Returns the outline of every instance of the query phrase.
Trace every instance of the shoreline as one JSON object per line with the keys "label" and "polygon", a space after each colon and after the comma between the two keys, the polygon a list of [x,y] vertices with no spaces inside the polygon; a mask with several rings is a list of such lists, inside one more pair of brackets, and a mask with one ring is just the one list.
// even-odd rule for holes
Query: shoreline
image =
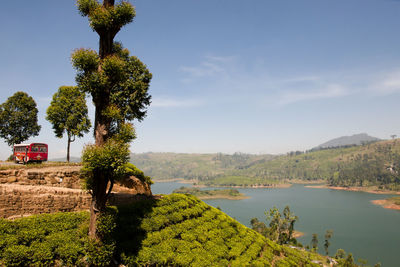
{"label": "shoreline", "polygon": [[292,237],[297,238],[301,237],[305,235],[305,233],[300,231],[294,230],[293,235],[292,233]]}
{"label": "shoreline", "polygon": [[375,194],[385,194],[400,195],[400,192],[396,191],[383,190],[375,189],[367,187],[342,187],[338,186],[320,185],[308,185],[304,187],[310,188],[329,189],[346,191],[359,192],[363,192]]}
{"label": "shoreline", "polygon": [[377,205],[387,209],[398,210],[400,210],[400,205],[398,205],[394,203],[388,199],[382,199],[380,200],[371,200],[371,204],[372,203],[375,205]]}
{"label": "shoreline", "polygon": [[193,195],[202,200],[215,199],[220,199],[237,200],[248,199],[251,197],[247,196],[243,195],[244,196],[226,196],[222,195],[208,196],[199,196]]}
{"label": "shoreline", "polygon": [[217,185],[213,184],[213,185],[198,184],[198,180],[186,180],[182,178],[173,178],[173,179],[153,180],[154,183],[179,182],[177,183],[188,184],[192,184],[192,187],[201,188],[209,187],[224,188],[255,188],[253,189],[262,188],[288,188],[292,186],[294,184],[290,183],[277,184],[265,185],[257,185],[259,184],[251,185],[235,185],[231,186],[225,185]]}
{"label": "shoreline", "polygon": [[198,186],[199,187],[210,187],[227,188],[248,188],[252,189],[252,188],[256,189],[261,188],[288,188],[292,186],[292,184],[278,184],[274,185],[254,185],[242,186],[237,185],[233,186],[221,185],[195,185],[194,187]]}

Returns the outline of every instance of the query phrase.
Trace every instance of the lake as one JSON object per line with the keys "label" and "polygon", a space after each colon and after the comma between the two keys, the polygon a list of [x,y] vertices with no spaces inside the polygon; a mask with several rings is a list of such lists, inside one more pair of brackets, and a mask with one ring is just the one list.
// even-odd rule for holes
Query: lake
{"label": "lake", "polygon": [[[319,242],[318,246],[320,254],[325,254],[323,245],[325,232],[329,229],[333,229],[333,236],[330,241],[329,254],[334,255],[339,248],[352,253],[355,259],[366,259],[371,266],[378,262],[385,266],[400,267],[400,211],[386,209],[372,204],[371,200],[388,198],[392,195],[381,195],[362,192],[355,192],[326,189],[308,188],[301,185],[294,185],[289,188],[263,189],[238,189],[242,193],[250,197],[249,199],[235,200],[216,199],[212,200],[204,200],[207,204],[217,207],[246,226],[250,226],[250,220],[255,217],[265,221],[264,212],[275,206],[281,211],[288,204],[292,212],[300,218],[295,225],[295,229],[306,234],[298,239],[304,246],[310,244],[312,234],[317,233]],[[173,190],[182,186],[191,186],[176,182],[168,182],[166,183],[156,183],[152,185],[152,194],[170,194]]]}

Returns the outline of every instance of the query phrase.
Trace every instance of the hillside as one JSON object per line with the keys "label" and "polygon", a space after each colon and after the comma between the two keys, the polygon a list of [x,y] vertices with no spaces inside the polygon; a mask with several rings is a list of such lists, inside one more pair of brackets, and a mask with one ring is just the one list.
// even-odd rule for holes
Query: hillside
{"label": "hillside", "polygon": [[257,156],[247,155],[240,156],[236,162],[234,156],[223,155],[219,158],[214,155],[161,153],[139,154],[132,158],[133,162],[156,179],[167,178],[174,178],[195,179],[198,183],[210,186],[282,186],[286,183],[297,181],[313,182],[322,180],[327,181],[330,185],[345,186],[375,186],[380,189],[400,190],[400,139],[395,139],[366,144],[359,146],[342,147],[305,152],[294,152],[279,156],[261,155]]}
{"label": "hillside", "polygon": [[131,154],[131,162],[137,166],[137,167],[156,180],[161,180],[182,178],[189,180],[205,180],[220,176],[225,175],[227,171],[232,171],[243,168],[256,162],[265,162],[275,157],[271,155],[254,155],[239,153],[237,153],[230,155],[220,153],[212,154],[195,154],[173,153],[151,153]]}
{"label": "hillside", "polygon": [[282,245],[277,244],[265,238],[256,232],[242,225],[219,210],[208,205],[192,196],[173,194],[157,199],[144,200],[131,205],[112,209],[112,217],[105,217],[104,224],[108,226],[100,229],[108,235],[106,247],[100,247],[89,244],[86,238],[88,227],[88,212],[72,213],[44,214],[11,221],[0,219],[0,265],[72,265],[83,266],[89,262],[101,265],[109,265],[112,257],[122,264],[129,266],[246,266],[319,266],[316,262],[326,262],[326,258],[320,255]]}
{"label": "hillside", "polygon": [[357,145],[361,145],[373,142],[380,141],[380,139],[375,137],[370,136],[365,133],[360,133],[362,134],[357,134],[349,136],[344,136],[330,140],[322,144],[313,149],[329,148],[345,146]]}

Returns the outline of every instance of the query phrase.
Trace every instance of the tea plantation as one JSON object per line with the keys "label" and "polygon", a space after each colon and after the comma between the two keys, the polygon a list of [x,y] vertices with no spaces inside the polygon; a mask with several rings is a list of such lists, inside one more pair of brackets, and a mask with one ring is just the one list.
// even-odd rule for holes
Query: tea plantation
{"label": "tea plantation", "polygon": [[87,212],[47,214],[33,216],[12,221],[0,220],[0,265],[11,266],[40,265],[52,265],[83,266],[89,263],[106,266],[117,262],[129,266],[270,266],[319,266],[311,261],[318,260],[325,263],[327,259],[320,255],[302,250],[278,245],[239,223],[219,210],[208,205],[193,196],[178,194],[170,194],[158,199],[143,200],[132,205],[114,208],[111,217],[105,221],[111,235],[111,240],[105,249],[93,247],[87,239],[88,223],[89,216]]}

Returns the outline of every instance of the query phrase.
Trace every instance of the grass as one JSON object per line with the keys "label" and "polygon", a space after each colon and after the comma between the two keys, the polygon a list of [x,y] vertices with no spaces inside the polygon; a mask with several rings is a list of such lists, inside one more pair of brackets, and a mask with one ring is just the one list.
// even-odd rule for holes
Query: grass
{"label": "grass", "polygon": [[81,166],[81,163],[56,162],[46,161],[48,162],[36,163],[21,164],[5,165],[0,165],[0,170],[17,169],[24,169],[43,168],[51,167],[66,166]]}

